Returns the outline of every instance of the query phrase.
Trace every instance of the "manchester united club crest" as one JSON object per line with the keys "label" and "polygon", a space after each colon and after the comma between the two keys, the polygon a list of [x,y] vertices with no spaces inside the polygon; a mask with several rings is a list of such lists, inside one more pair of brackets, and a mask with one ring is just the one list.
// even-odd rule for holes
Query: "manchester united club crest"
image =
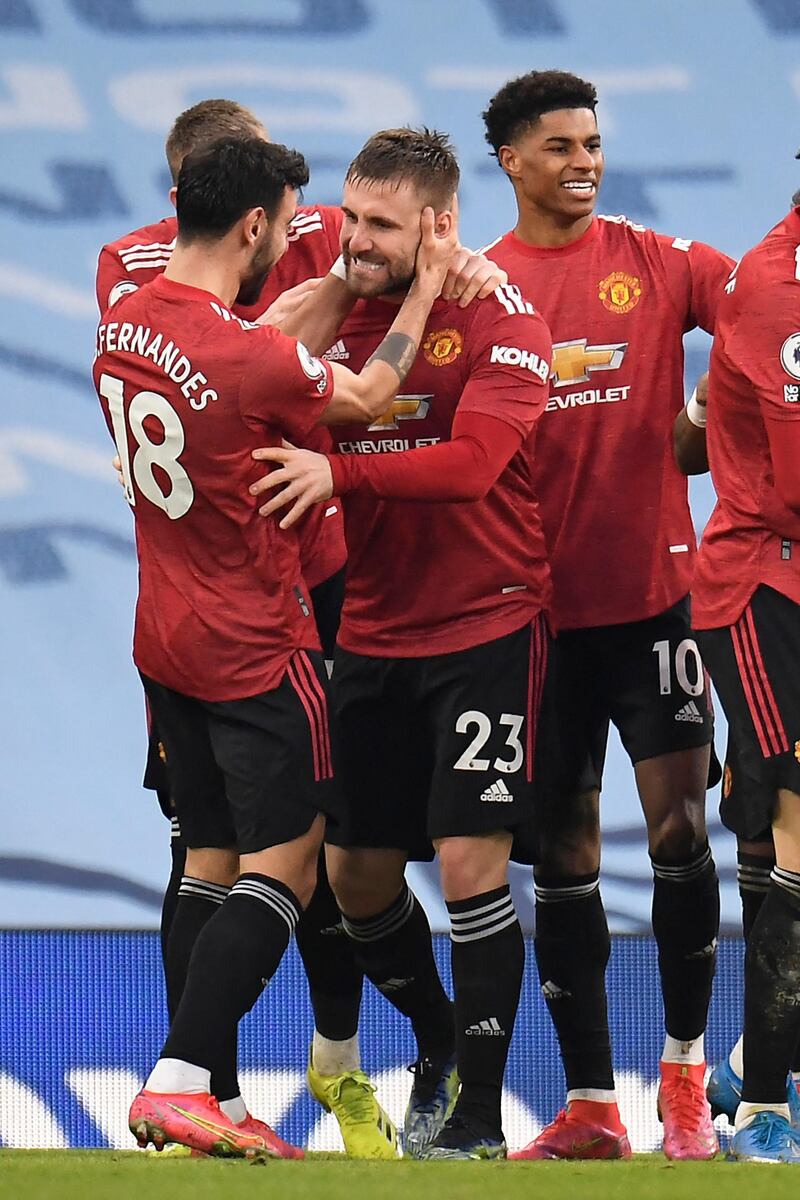
{"label": "manchester united club crest", "polygon": [[794,755],[799,764],[800,762],[800,739],[795,741],[794,750]]}
{"label": "manchester united club crest", "polygon": [[621,271],[610,273],[599,285],[599,298],[607,310],[621,315],[630,312],[638,303],[642,293],[642,286],[639,278]]}
{"label": "manchester united club crest", "polygon": [[724,799],[728,799],[732,791],[733,781],[731,769],[729,765],[725,763],[723,776],[722,793]]}
{"label": "manchester united club crest", "polygon": [[442,367],[453,363],[462,352],[463,344],[461,333],[454,329],[447,329],[430,333],[423,344],[423,351],[426,361],[436,367]]}

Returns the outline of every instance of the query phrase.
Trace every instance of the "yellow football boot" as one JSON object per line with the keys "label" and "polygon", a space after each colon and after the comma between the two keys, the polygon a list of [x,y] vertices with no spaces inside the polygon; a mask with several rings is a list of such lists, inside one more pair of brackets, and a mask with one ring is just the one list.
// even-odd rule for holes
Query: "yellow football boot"
{"label": "yellow football boot", "polygon": [[360,1159],[396,1159],[399,1155],[397,1132],[394,1125],[375,1097],[376,1090],[362,1070],[354,1070],[330,1077],[315,1071],[310,1058],[306,1077],[311,1093],[325,1110],[333,1113],[339,1125],[346,1154],[350,1157]]}

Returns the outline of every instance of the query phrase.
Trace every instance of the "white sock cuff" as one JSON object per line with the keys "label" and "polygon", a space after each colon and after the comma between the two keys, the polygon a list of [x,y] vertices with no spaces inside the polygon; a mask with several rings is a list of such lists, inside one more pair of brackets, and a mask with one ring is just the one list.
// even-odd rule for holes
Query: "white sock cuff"
{"label": "white sock cuff", "polygon": [[700,1034],[697,1038],[684,1041],[674,1038],[667,1034],[665,1038],[664,1047],[661,1058],[661,1062],[685,1065],[700,1065],[705,1063],[704,1040],[704,1034]]}
{"label": "white sock cuff", "polygon": [[210,1071],[191,1063],[172,1058],[159,1058],[145,1083],[146,1090],[162,1094],[169,1093],[198,1094],[210,1091]]}
{"label": "white sock cuff", "polygon": [[615,1089],[605,1089],[580,1088],[567,1090],[567,1103],[577,1100],[607,1104],[617,1104],[617,1094]]}
{"label": "white sock cuff", "polygon": [[735,1119],[735,1128],[737,1132],[747,1127],[760,1112],[771,1112],[784,1117],[787,1121],[790,1119],[788,1103],[753,1103],[741,1101],[737,1109]]}
{"label": "white sock cuff", "polygon": [[334,1040],[323,1037],[316,1029],[313,1036],[311,1052],[311,1061],[313,1068],[323,1076],[334,1076],[361,1069],[360,1048],[358,1034],[343,1040]]}

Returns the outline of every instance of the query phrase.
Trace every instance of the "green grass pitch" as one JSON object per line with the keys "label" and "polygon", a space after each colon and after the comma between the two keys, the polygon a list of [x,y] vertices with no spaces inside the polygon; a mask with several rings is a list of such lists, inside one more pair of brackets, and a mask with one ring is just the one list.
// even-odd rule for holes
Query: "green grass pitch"
{"label": "green grass pitch", "polygon": [[0,1150],[0,1198],[18,1200],[279,1200],[418,1200],[567,1200],[658,1200],[662,1197],[678,1200],[764,1200],[797,1194],[800,1176],[791,1166],[731,1165],[720,1159],[710,1163],[672,1165],[659,1155],[642,1155],[629,1162],[603,1163],[371,1163],[348,1161],[337,1155],[316,1155],[303,1162],[251,1166],[245,1163],[202,1160],[160,1160],[136,1152],[30,1151]]}

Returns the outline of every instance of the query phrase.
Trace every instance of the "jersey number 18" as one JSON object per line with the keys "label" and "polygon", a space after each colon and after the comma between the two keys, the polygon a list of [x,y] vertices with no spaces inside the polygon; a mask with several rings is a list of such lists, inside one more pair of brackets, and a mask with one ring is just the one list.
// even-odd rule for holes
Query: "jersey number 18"
{"label": "jersey number 18", "polygon": [[[123,381],[104,372],[100,377],[99,392],[108,403],[114,438],[120,460],[126,498],[132,507],[136,504],[133,480],[143,496],[162,510],[172,521],[184,516],[192,505],[195,493],[188,475],[178,459],[185,446],[185,434],[179,415],[163,395],[150,391],[139,391],[130,402],[126,422]],[[148,436],[144,423],[147,418],[157,418],[164,431],[163,441],[154,442]],[[171,486],[166,494],[153,470],[156,465],[167,476]],[[130,459],[127,425],[137,444],[137,449]]]}

